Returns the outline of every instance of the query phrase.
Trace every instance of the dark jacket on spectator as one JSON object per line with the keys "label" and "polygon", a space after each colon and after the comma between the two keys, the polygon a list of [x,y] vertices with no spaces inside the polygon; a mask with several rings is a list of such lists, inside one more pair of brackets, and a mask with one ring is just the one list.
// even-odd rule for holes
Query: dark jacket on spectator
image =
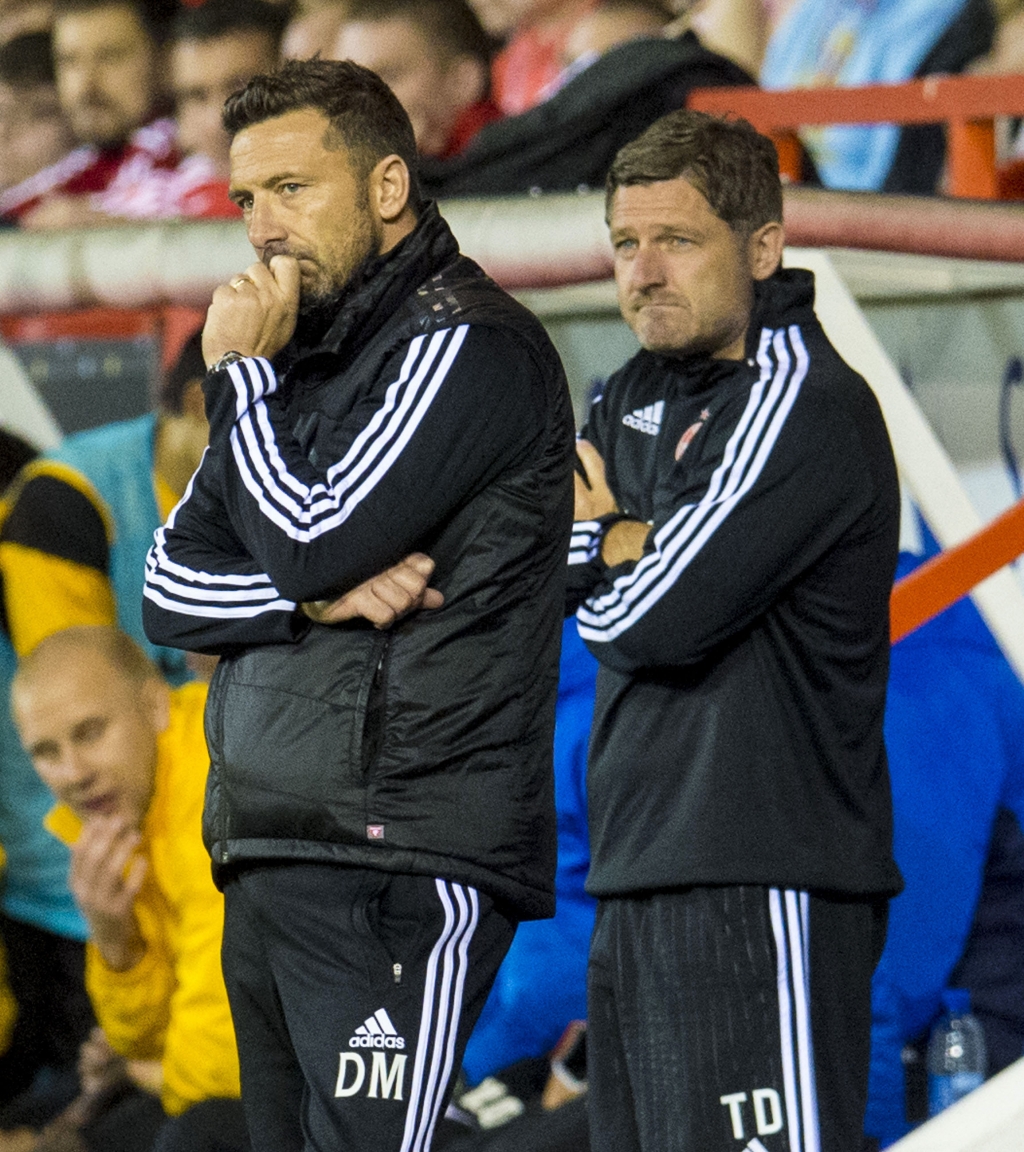
{"label": "dark jacket on spectator", "polygon": [[586,186],[600,189],[616,152],[664,114],[684,106],[690,90],[695,87],[751,84],[751,78],[734,63],[704,48],[691,32],[677,39],[640,39],[617,46],[599,58],[547,101],[526,113],[485,126],[462,155],[446,161],[422,161],[420,179],[426,193],[440,197],[521,194],[533,191],[564,191]]}

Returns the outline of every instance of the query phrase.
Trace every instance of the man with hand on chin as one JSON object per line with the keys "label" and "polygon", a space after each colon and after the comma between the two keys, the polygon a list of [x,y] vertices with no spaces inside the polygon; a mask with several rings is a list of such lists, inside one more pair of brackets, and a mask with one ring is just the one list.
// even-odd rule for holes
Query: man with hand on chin
{"label": "man with hand on chin", "polygon": [[129,1060],[152,1063],[146,1085],[155,1094],[150,1105],[123,1115],[131,1147],[149,1147],[142,1134],[211,1099],[238,1110],[238,1067],[229,1008],[219,961],[224,902],[211,881],[200,831],[207,758],[202,720],[206,686],[194,683],[170,690],[153,663],[129,637],[109,627],[76,627],[49,635],[22,660],[12,686],[12,710],[21,739],[37,771],[59,802],[47,818],[48,829],[72,848],[69,886],[89,926],[85,980],[98,1021],[113,1052]]}
{"label": "man with hand on chin", "polygon": [[588,976],[588,1068],[591,1141],[595,1152],[704,1152],[711,1148],[844,1152],[862,1147],[869,1049],[871,976],[884,940],[887,900],[901,885],[892,854],[891,800],[882,731],[889,649],[888,602],[897,554],[899,492],[886,427],[872,392],[832,349],[813,312],[813,276],[782,267],[782,196],[774,147],[747,124],[683,110],[665,117],[620,151],[607,178],[607,207],[620,309],[642,346],[596,398],[583,431],[569,572],[580,634],[600,663],[587,781],[592,862],[586,887],[599,901]]}
{"label": "man with hand on chin", "polygon": [[275,1152],[345,1148],[427,1149],[452,1087],[466,1041],[519,919],[552,915],[555,839],[551,756],[566,551],[572,515],[572,416],[561,364],[538,322],[464,257],[435,207],[418,196],[414,133],[400,104],[376,75],[349,62],[312,60],[254,79],[224,106],[231,147],[231,198],[240,206],[257,262],[214,294],[204,333],[210,446],[184,500],[157,534],[147,565],[146,631],[164,643],[221,655],[206,711],[212,765],[203,829],[226,904],[224,969],[239,1041],[243,1098],[254,1148]]}

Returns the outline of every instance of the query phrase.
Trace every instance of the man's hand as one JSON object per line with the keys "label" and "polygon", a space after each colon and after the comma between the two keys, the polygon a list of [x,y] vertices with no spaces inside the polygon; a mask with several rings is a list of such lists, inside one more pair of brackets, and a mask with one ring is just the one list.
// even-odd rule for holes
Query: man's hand
{"label": "man's hand", "polygon": [[619,510],[615,498],[607,484],[603,459],[591,443],[580,438],[576,443],[577,456],[586,473],[586,480],[581,476],[578,470],[574,473],[575,489],[575,506],[574,519],[578,521],[593,520]]}
{"label": "man's hand", "polygon": [[81,1090],[85,1097],[98,1097],[105,1090],[126,1079],[126,1061],[112,1049],[102,1029],[96,1025],[91,1031],[88,1037],[80,1047],[77,1065]]}
{"label": "man's hand", "polygon": [[[575,475],[575,520],[594,520],[607,514],[619,511],[615,498],[607,483],[603,459],[591,443],[580,438],[577,442],[577,454],[586,474],[585,481],[577,471]],[[639,560],[643,555],[650,526],[643,521],[623,520],[609,526],[604,536],[601,548],[601,559],[610,567],[632,560]]]}
{"label": "man's hand", "polygon": [[236,351],[245,356],[273,357],[290,339],[294,331],[298,312],[300,288],[300,269],[293,256],[277,255],[271,259],[269,268],[257,261],[244,272],[215,290],[203,331],[202,346],[204,360],[209,367],[229,351]]}
{"label": "man's hand", "polygon": [[377,629],[387,629],[404,616],[417,609],[436,609],[444,604],[444,596],[437,590],[427,586],[435,566],[429,557],[420,553],[413,553],[397,564],[371,578],[334,601],[316,601],[302,604],[302,611],[311,619],[320,624],[335,624],[358,618],[368,619]]}
{"label": "man's hand", "polygon": [[72,851],[69,885],[73,895],[89,925],[91,938],[108,966],[115,971],[127,971],[141,960],[145,947],[134,911],[134,902],[140,891],[147,869],[147,861],[137,853],[141,838],[140,833],[123,816],[97,816],[86,821],[80,836]]}

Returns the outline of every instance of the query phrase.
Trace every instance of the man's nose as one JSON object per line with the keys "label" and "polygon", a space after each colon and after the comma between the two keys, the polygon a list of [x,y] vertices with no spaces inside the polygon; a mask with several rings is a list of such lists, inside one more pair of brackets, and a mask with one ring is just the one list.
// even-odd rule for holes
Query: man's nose
{"label": "man's nose", "polygon": [[79,790],[88,779],[90,774],[88,767],[81,753],[73,747],[60,749],[59,754],[50,761],[46,775],[54,791],[58,793],[73,793]]}
{"label": "man's nose", "polygon": [[637,250],[630,265],[630,273],[631,285],[636,291],[659,286],[665,283],[665,262],[662,254],[655,245],[641,245]]}
{"label": "man's nose", "polygon": [[264,248],[271,242],[284,240],[288,237],[286,231],[278,221],[271,202],[266,198],[255,196],[249,215],[247,225],[247,232],[250,243],[257,252],[261,254]]}

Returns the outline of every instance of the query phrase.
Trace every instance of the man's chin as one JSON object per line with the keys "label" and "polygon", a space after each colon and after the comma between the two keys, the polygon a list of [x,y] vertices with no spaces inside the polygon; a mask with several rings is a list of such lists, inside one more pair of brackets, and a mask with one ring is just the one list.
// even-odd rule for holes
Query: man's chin
{"label": "man's chin", "polygon": [[324,288],[318,286],[307,289],[303,287],[300,292],[298,315],[303,319],[320,316],[329,311],[336,311],[343,300],[347,289],[334,287]]}

